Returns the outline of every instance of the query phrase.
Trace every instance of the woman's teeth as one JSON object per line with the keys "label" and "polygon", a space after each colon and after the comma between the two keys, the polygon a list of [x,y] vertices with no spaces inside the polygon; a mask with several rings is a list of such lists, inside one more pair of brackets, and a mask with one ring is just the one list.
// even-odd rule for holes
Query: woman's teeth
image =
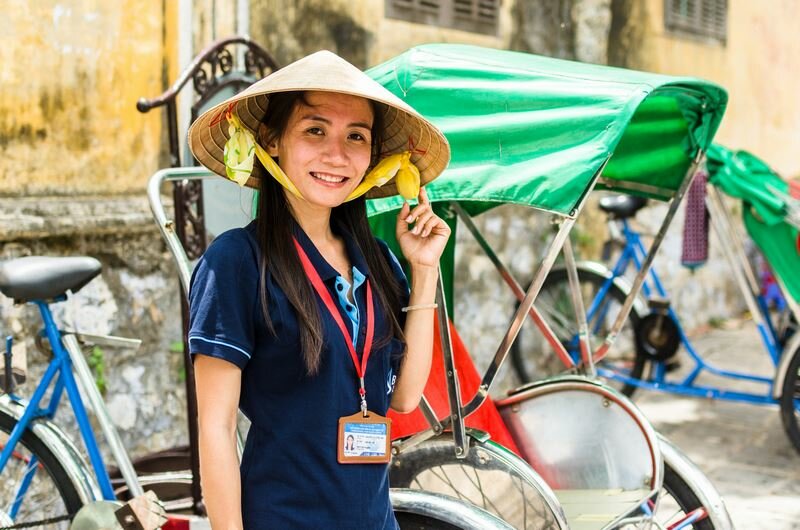
{"label": "woman's teeth", "polygon": [[311,172],[312,176],[323,181],[333,183],[339,183],[345,181],[346,177],[331,175],[330,174]]}

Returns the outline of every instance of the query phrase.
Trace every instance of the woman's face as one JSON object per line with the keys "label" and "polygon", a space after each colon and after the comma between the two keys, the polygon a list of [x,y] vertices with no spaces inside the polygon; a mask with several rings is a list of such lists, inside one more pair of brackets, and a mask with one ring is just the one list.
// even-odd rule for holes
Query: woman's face
{"label": "woman's face", "polygon": [[371,161],[371,130],[373,119],[372,107],[369,101],[360,97],[328,92],[309,92],[304,95],[308,105],[299,100],[292,111],[282,136],[268,146],[267,150],[271,156],[279,158],[280,166],[301,193],[305,201],[313,205],[331,208],[340,205],[362,180]]}

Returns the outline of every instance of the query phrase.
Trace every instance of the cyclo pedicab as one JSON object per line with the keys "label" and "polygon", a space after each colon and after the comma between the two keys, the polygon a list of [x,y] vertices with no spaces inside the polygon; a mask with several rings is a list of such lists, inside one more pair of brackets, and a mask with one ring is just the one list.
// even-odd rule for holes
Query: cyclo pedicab
{"label": "cyclo pedicab", "polygon": [[[518,528],[733,528],[723,502],[711,483],[679,449],[656,433],[628,398],[596,379],[593,359],[612,347],[618,327],[593,351],[582,310],[574,315],[582,330],[582,362],[574,362],[533,303],[560,251],[574,281],[577,273],[569,234],[591,191],[600,186],[669,200],[669,209],[643,270],[634,283],[636,292],[725,110],[727,95],[720,87],[698,79],[677,78],[467,46],[431,45],[415,48],[367,72],[443,129],[454,153],[449,169],[427,188],[439,214],[455,229],[458,218],[475,236],[521,303],[485,375],[479,375],[449,319],[454,257],[452,244],[442,261],[438,297],[439,340],[435,346],[433,370],[423,399],[414,414],[393,416],[393,460],[389,472],[393,487],[438,493],[447,498],[464,500]],[[501,204],[518,204],[551,213],[558,228],[526,293],[477,230],[471,218]],[[489,397],[490,388],[522,324],[530,316],[573,373],[522,387],[495,404]],[[197,179],[214,186],[215,204],[248,204],[235,184],[222,181],[202,168],[163,169],[151,177],[148,191],[156,220],[177,262],[184,288],[188,287],[191,266],[161,203],[161,188],[165,182],[183,183]],[[371,201],[368,206],[377,235],[393,245],[394,215],[403,199],[393,197]],[[575,300],[579,306],[582,298],[576,287]],[[623,311],[631,310],[633,294]]]}
{"label": "cyclo pedicab", "polygon": [[[600,375],[623,386],[628,395],[639,389],[762,405],[779,405],[785,431],[796,449],[800,452],[800,334],[796,333],[800,315],[800,247],[797,240],[800,227],[800,189],[794,189],[762,160],[745,151],[733,151],[715,144],[708,150],[705,167],[709,180],[704,190],[706,209],[716,236],[715,242],[723,251],[774,371],[771,377],[710,363],[696,350],[682,328],[678,316],[670,306],[668,294],[652,270],[625,326],[627,336],[599,368]],[[609,213],[609,227],[617,232],[622,251],[615,264],[610,268],[601,263],[587,262],[578,264],[579,280],[590,301],[586,306],[592,334],[602,330],[617,313],[620,302],[631,292],[625,273],[644,250],[629,222],[646,203],[623,196],[599,205]],[[543,288],[542,307],[549,316],[563,323],[572,311],[565,274],[549,277]],[[749,259],[741,229],[735,224],[723,198],[723,194],[741,202],[741,217],[747,233],[763,255],[769,268],[771,291],[766,292]],[[542,353],[533,340],[527,340],[515,352],[515,366],[524,380],[525,366]],[[559,328],[559,338],[568,348],[573,358],[577,356],[578,328],[573,325]],[[761,388],[757,391],[714,383],[712,378],[703,378],[704,374]],[[676,361],[681,345],[687,354],[679,362],[684,365],[678,372]],[[769,298],[775,299],[775,312],[770,309]]]}

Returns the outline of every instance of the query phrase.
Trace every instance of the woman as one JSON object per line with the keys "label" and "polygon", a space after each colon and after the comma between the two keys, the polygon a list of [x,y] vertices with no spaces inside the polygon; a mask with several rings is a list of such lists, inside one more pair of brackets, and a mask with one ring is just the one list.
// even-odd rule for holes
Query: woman
{"label": "woman", "polygon": [[[403,102],[348,63],[329,52],[318,52],[278,71],[198,118],[188,136],[195,157],[212,170],[260,190],[257,217],[249,226],[224,233],[213,242],[194,270],[190,295],[191,321],[189,337],[197,386],[202,484],[213,529],[322,528],[393,529],[397,526],[389,503],[387,467],[391,422],[384,417],[389,407],[403,414],[416,408],[429,373],[433,336],[433,314],[438,261],[451,231],[433,212],[423,187],[416,207],[404,203],[397,220],[397,240],[411,270],[411,288],[390,249],[371,235],[366,217],[365,197],[393,194],[395,175],[405,178],[405,189],[418,173],[423,184],[438,176],[449,160],[449,146],[441,133]],[[237,461],[235,433],[237,407],[252,420],[240,468]],[[357,458],[346,448],[345,435],[372,449]]]}

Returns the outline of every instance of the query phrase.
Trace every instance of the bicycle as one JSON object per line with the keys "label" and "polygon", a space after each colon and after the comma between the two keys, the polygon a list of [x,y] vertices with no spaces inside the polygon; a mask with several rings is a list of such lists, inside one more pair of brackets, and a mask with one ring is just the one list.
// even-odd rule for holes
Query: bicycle
{"label": "bicycle", "polygon": [[[621,386],[624,393],[630,396],[639,389],[762,405],[778,405],[786,432],[796,449],[800,451],[800,406],[797,395],[800,384],[800,336],[794,330],[800,314],[800,308],[779,273],[778,285],[787,303],[776,319],[770,310],[745,253],[743,241],[724,206],[716,186],[708,185],[707,206],[720,244],[732,268],[765,350],[775,370],[775,376],[771,378],[741,371],[723,369],[709,362],[695,349],[670,303],[668,294],[655,268],[650,269],[648,280],[642,285],[643,296],[628,318],[625,328],[625,340],[618,342],[598,368],[598,374]],[[639,272],[646,252],[641,236],[629,222],[645,204],[646,200],[622,196],[611,196],[600,199],[599,206],[606,214],[610,237],[603,248],[618,247],[620,251],[616,262],[609,268],[600,263],[584,262],[577,265],[581,288],[590,301],[586,313],[593,334],[601,334],[611,320],[618,315],[622,303],[631,290],[625,274],[632,270]],[[545,312],[557,320],[566,322],[564,315],[571,313],[566,272],[558,269],[544,284],[541,304]],[[705,373],[732,380],[740,380],[764,386],[763,393],[738,391],[699,383],[699,377]],[[513,352],[516,372],[523,381],[531,377],[532,362],[525,351],[538,348],[529,342],[525,348],[519,347]],[[559,338],[574,359],[578,357],[577,328],[566,325],[559,329]],[[689,362],[688,374],[677,374],[676,368],[683,362]],[[716,146],[711,155],[723,161],[723,149]],[[747,204],[744,209],[746,221],[756,222]],[[731,167],[737,167],[730,153],[724,159]],[[678,361],[677,355],[681,346],[687,355]],[[789,227],[793,224],[787,213]]]}

